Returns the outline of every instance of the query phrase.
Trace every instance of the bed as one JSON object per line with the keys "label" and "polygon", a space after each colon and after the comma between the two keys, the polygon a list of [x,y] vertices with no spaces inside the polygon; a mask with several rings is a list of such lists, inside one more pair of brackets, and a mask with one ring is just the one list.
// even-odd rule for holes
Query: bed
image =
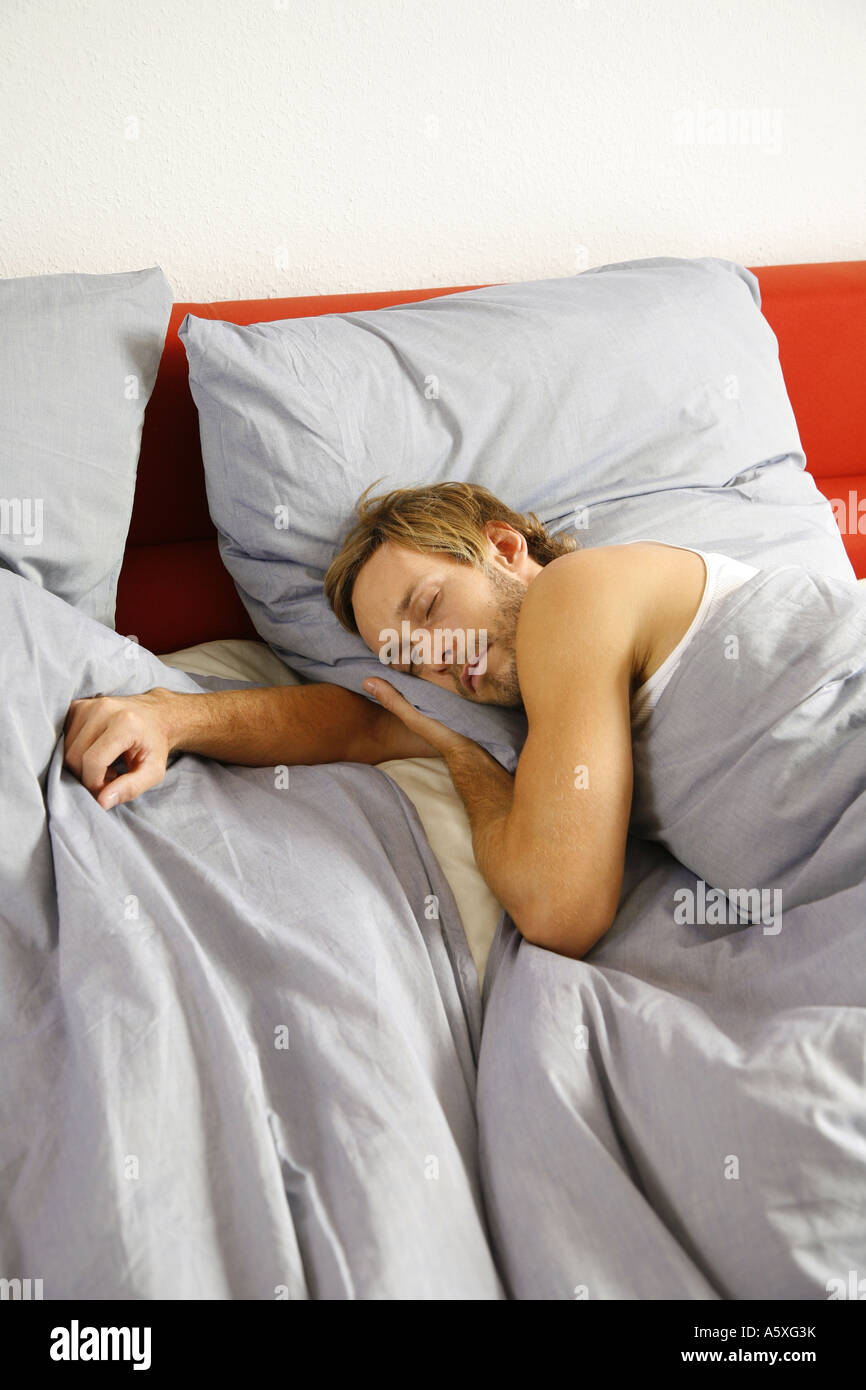
{"label": "bed", "polygon": [[[174,305],[140,434],[134,501],[118,579],[115,629],[44,581],[0,569],[6,689],[4,720],[4,1010],[2,1277],[42,1279],[47,1299],[824,1299],[866,1261],[865,892],[855,873],[815,902],[806,895],[769,959],[767,936],[738,922],[707,931],[670,927],[670,894],[695,883],[695,872],[656,840],[632,840],[616,924],[582,962],[525,943],[475,868],[466,813],[439,758],[258,770],[182,754],[158,789],[108,815],[64,768],[60,732],[71,698],[165,687],[188,692],[322,680],[322,666],[287,662],[261,636],[222,556],[202,467],[202,431],[179,327],[189,319],[244,325],[375,312],[488,287],[466,286],[382,294]],[[816,494],[831,501],[850,570],[806,581],[809,601],[858,620],[855,578],[866,578],[865,262],[754,268]],[[852,800],[850,849],[866,842],[861,803]],[[762,589],[755,624],[781,605]],[[860,717],[851,680],[849,723]]]}

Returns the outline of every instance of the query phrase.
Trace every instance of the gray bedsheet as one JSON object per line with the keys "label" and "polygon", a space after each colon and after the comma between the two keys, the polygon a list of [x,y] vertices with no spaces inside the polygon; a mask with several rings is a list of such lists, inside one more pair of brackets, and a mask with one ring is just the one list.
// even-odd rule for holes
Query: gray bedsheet
{"label": "gray bedsheet", "polygon": [[284,788],[271,769],[242,768],[188,755],[172,758],[164,783],[127,805],[105,812],[63,764],[63,725],[71,698],[165,687],[195,692],[198,684],[28,581],[0,570],[0,655],[4,693],[0,727],[0,876],[2,1068],[0,1075],[0,1278],[41,1280],[44,1298],[124,1299],[321,1298],[499,1299],[505,1296],[488,1240],[480,1194],[474,1102],[481,1011],[477,979],[454,902],[409,799],[378,769],[358,764],[291,768]]}
{"label": "gray bedsheet", "polygon": [[502,923],[488,963],[478,1097],[482,1171],[494,1242],[511,1297],[554,1299],[823,1299],[842,1296],[866,1270],[866,596],[856,585],[787,567],[759,573],[727,598],[691,644],[634,747],[635,789],[624,880],[616,924],[581,962],[525,944],[508,918]]}
{"label": "gray bedsheet", "polygon": [[[62,722],[75,695],[229,685],[183,675],[24,580],[0,571],[4,703],[0,717],[2,990],[0,1277],[43,1279],[45,1298],[821,1299],[866,1270],[866,980],[864,598],[854,586],[791,570],[759,576],[729,598],[699,634],[635,748],[637,790],[617,922],[582,962],[527,945],[505,915],[489,958],[482,1001],[455,905],[408,798],[378,769],[355,764],[293,769],[283,790],[270,769],[245,769],[187,755],[172,760],[165,783],[127,806],[105,813],[62,764]],[[711,916],[712,887],[780,889],[782,913],[757,920]],[[739,660],[721,667],[718,640],[738,635]]]}

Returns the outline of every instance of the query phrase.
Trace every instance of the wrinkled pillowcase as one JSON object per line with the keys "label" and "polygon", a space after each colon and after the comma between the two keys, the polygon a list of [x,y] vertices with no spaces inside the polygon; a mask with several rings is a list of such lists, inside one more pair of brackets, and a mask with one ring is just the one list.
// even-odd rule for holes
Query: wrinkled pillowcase
{"label": "wrinkled pillowcase", "polygon": [[553,532],[573,532],[584,546],[611,544],[642,536],[716,550],[759,565],[798,563],[846,578],[852,573],[833,515],[808,473],[781,371],[776,338],[760,311],[759,282],[748,269],[719,258],[653,258],[596,268],[573,277],[493,286],[389,308],[241,326],[187,314],[180,326],[198,413],[209,504],[223,559],[258,632],[279,656],[308,679],[332,682],[361,693],[365,677],[384,674],[416,707],[480,743],[512,771],[527,731],[524,712],[474,704],[457,694],[382,667],[360,638],[343,630],[325,600],[322,581],[366,486],[382,478],[375,492],[454,479],[483,484],[518,512],[534,511]]}

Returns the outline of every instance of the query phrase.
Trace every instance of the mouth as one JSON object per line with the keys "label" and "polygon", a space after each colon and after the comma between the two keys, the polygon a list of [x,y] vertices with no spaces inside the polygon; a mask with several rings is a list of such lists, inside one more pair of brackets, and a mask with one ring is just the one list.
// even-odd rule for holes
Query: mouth
{"label": "mouth", "polygon": [[475,662],[469,663],[463,668],[460,676],[461,684],[472,693],[476,692],[482,678],[483,673],[478,670],[480,658],[476,658]]}

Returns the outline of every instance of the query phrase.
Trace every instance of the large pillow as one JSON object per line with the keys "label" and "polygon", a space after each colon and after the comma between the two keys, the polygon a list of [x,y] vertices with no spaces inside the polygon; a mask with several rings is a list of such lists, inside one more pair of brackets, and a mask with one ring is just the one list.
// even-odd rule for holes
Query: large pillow
{"label": "large pillow", "polygon": [[[494,286],[376,310],[240,326],[186,315],[178,331],[189,358],[191,392],[197,404],[210,510],[219,533],[222,556],[258,632],[280,657],[307,677],[361,691],[364,678],[384,671],[360,638],[343,630],[325,601],[322,580],[365,487],[380,478],[379,491],[452,479],[482,483],[518,512],[534,511],[554,532],[573,531],[585,546],[649,537],[716,550],[762,566],[797,562],[833,576],[854,577],[831,509],[809,476],[779,363],[777,339],[761,314],[758,279],[744,267],[719,258],[655,258],[601,267],[567,278]],[[522,712],[474,705],[452,692],[391,671],[388,678],[419,708],[475,739],[512,771],[527,730]]]}
{"label": "large pillow", "polygon": [[145,407],[153,389],[173,302],[173,292],[161,269],[157,267],[117,274],[60,274],[0,280],[0,565],[41,585],[104,624],[114,627],[116,589],[130,523]]}

